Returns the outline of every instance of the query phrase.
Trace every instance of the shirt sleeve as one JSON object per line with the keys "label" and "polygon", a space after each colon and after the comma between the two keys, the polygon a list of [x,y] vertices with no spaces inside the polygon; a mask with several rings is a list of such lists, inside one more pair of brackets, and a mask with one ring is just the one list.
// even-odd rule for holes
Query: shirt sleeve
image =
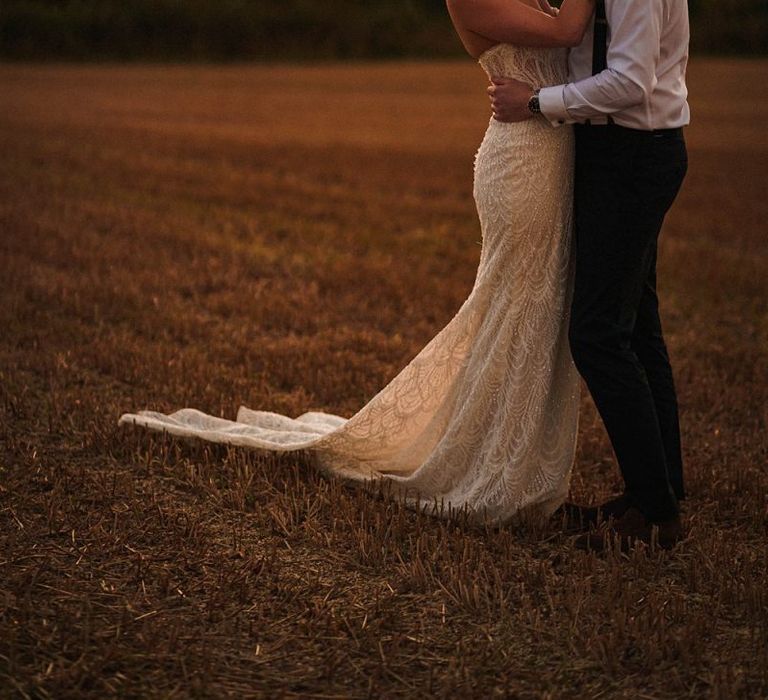
{"label": "shirt sleeve", "polygon": [[607,68],[600,73],[576,82],[542,89],[539,96],[541,111],[554,125],[584,121],[588,119],[612,114],[645,102],[657,84],[656,69],[659,61],[664,5],[664,0],[620,0],[607,3],[606,11],[611,33],[607,55]]}
{"label": "shirt sleeve", "polygon": [[563,85],[541,88],[539,92],[539,104],[541,112],[555,127],[566,123],[572,123],[576,121],[569,113],[565,104],[564,89],[568,86]]}

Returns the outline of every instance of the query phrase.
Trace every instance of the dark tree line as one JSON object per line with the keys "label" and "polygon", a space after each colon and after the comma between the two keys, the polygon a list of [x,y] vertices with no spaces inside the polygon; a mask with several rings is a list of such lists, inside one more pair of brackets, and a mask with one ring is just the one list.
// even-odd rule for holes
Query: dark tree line
{"label": "dark tree line", "polygon": [[[302,59],[420,57],[456,55],[462,51],[450,25],[443,0],[1,0],[0,5],[0,57],[22,59],[132,60],[136,59],[167,60]],[[694,50],[724,53],[768,53],[768,0],[690,0]]]}
{"label": "dark tree line", "polygon": [[695,49],[719,53],[768,55],[768,0],[689,0],[692,22],[692,42]]}

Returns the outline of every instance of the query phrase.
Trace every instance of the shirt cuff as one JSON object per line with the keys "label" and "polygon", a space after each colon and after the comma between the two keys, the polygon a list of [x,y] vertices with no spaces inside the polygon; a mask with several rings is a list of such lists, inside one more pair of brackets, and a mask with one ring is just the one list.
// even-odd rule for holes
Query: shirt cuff
{"label": "shirt cuff", "polygon": [[539,95],[539,102],[541,113],[550,121],[553,126],[558,126],[568,123],[574,123],[575,121],[569,114],[566,108],[564,98],[564,91],[565,85],[541,88]]}

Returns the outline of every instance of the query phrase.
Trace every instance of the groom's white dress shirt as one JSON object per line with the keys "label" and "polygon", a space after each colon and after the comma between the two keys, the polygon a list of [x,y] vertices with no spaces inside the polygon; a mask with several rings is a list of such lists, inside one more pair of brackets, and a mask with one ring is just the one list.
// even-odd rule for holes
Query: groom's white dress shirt
{"label": "groom's white dress shirt", "polygon": [[606,0],[606,14],[609,26],[606,70],[592,77],[593,24],[591,23],[580,45],[569,51],[569,84],[542,88],[539,96],[541,112],[555,125],[578,122],[605,124],[609,114],[616,124],[636,129],[649,130],[674,128],[689,124],[690,117],[685,76],[689,50],[689,25],[687,0]]}

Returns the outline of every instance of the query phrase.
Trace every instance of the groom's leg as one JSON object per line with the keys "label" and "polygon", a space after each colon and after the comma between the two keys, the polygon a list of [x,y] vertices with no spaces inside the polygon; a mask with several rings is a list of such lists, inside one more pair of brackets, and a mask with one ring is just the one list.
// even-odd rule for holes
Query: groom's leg
{"label": "groom's leg", "polygon": [[632,338],[632,347],[644,368],[653,397],[662,437],[670,483],[678,499],[685,499],[678,404],[672,370],[662,330],[656,286],[656,258],[657,246],[654,247],[650,270],[644,285]]}
{"label": "groom's leg", "polygon": [[613,127],[577,127],[576,210],[576,274],[570,333],[573,358],[586,381],[609,434],[630,498],[651,520],[663,520],[678,514],[678,503],[669,479],[665,442],[649,378],[632,342],[645,290],[645,284],[654,269],[656,240],[665,214],[674,199],[685,172],[684,151],[670,139]]}

